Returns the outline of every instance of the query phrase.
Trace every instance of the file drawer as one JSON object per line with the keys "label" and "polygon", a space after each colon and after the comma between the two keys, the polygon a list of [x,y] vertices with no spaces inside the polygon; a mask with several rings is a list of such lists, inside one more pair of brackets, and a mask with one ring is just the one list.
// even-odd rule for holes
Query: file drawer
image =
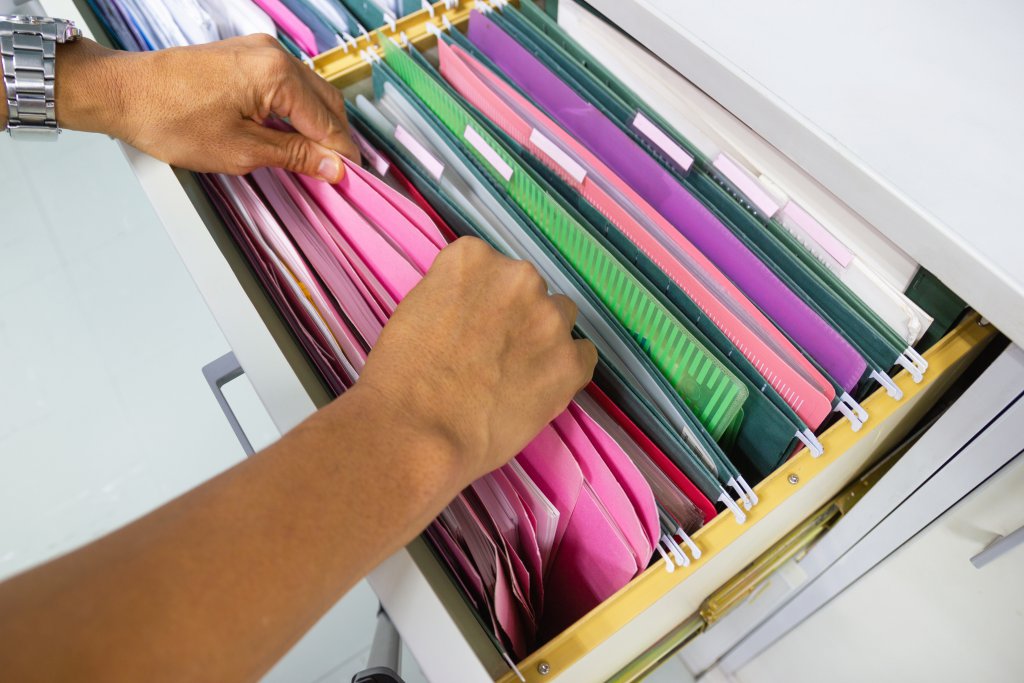
{"label": "file drawer", "polygon": [[[916,384],[905,371],[894,378],[904,395],[898,403],[880,390],[863,401],[872,418],[856,434],[842,421],[820,436],[826,453],[818,458],[803,450],[755,488],[760,500],[742,526],[730,515],[720,515],[693,537],[703,554],[688,567],[678,567],[670,574],[660,562],[516,667],[527,681],[607,679],[693,612],[704,598],[837,492],[881,452],[904,434],[996,333],[972,316],[924,354],[930,366],[922,382]],[[192,176],[169,168],[132,150],[126,150],[144,186],[251,381],[280,429],[289,429],[330,397]],[[515,672],[502,660],[425,545],[418,540],[376,569],[370,581],[420,666],[432,680],[518,680]],[[53,15],[75,16],[78,12],[89,13],[87,2],[54,0],[44,4]],[[352,70],[325,74],[348,85],[362,67],[357,62]],[[461,5],[465,12],[477,3],[468,0]],[[324,69],[332,61],[317,60]]]}
{"label": "file drawer", "polygon": [[[706,597],[834,495],[878,456],[899,441],[992,337],[993,332],[972,317],[925,354],[931,366],[924,382],[916,384],[903,372],[896,379],[906,394],[900,403],[877,391],[864,404],[873,417],[856,435],[844,423],[835,426],[820,437],[826,453],[816,460],[805,449],[754,488],[760,500],[742,526],[726,515],[720,515],[693,536],[704,555],[690,566],[670,573],[659,563],[521,664],[520,670],[528,680],[548,680],[555,673],[566,672],[569,680],[591,681],[605,680],[698,609]],[[500,679],[509,683],[516,678],[511,673]],[[551,672],[546,677],[539,674],[541,668]]]}

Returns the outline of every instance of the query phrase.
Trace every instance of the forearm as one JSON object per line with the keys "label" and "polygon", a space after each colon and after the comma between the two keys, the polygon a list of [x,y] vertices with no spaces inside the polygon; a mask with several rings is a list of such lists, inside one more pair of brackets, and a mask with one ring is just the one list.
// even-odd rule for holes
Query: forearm
{"label": "forearm", "polygon": [[0,585],[0,669],[13,680],[254,680],[274,663],[325,611],[382,559],[415,536],[457,492],[460,464],[455,449],[444,435],[408,427],[399,410],[370,389],[358,388],[300,426],[274,446],[127,527],[87,547]]}
{"label": "forearm", "polygon": [[[118,122],[125,119],[125,101],[122,77],[127,71],[135,69],[144,55],[109,50],[90,40],[82,39],[73,43],[57,45],[55,81],[55,113],[60,127],[68,129],[115,134]],[[5,84],[0,81],[0,91],[4,95],[0,100],[0,126],[6,126],[9,114]]]}
{"label": "forearm", "polygon": [[[109,134],[167,163],[198,172],[243,174],[263,166],[276,166],[336,183],[344,172],[338,154],[357,160],[359,156],[348,130],[343,98],[333,87],[288,53],[269,34],[230,39],[208,44],[143,52],[113,51],[85,39],[57,47],[55,83],[55,113],[60,127]],[[287,118],[296,131],[292,133],[273,130],[262,125],[272,118]]]}

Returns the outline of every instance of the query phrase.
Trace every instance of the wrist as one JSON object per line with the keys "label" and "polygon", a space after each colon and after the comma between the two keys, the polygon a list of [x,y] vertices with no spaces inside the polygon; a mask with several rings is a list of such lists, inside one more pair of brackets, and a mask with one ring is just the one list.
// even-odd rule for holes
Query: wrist
{"label": "wrist", "polygon": [[413,391],[393,392],[362,379],[336,403],[346,402],[358,414],[361,423],[373,433],[368,436],[378,444],[382,454],[397,456],[396,467],[420,470],[417,478],[424,486],[423,494],[437,493],[446,503],[475,477],[469,474],[470,464],[465,441],[452,426],[437,417],[435,408],[425,409],[413,395]]}
{"label": "wrist", "polygon": [[133,67],[141,55],[111,50],[85,38],[71,43],[58,45],[56,54],[55,103],[58,124],[65,129],[103,133],[121,138],[126,121],[129,101],[126,86],[131,82]]}

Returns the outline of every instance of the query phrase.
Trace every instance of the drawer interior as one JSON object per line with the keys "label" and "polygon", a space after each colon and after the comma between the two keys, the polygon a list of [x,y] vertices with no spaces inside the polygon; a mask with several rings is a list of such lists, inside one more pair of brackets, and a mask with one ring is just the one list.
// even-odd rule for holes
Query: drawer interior
{"label": "drawer interior", "polygon": [[[826,452],[819,458],[804,448],[754,488],[760,502],[750,510],[745,523],[739,525],[731,515],[720,514],[693,537],[703,553],[688,566],[668,572],[659,561],[622,590],[517,665],[526,681],[548,680],[571,671],[572,680],[604,680],[699,608],[703,599],[832,496],[896,441],[900,440],[996,333],[971,316],[923,354],[930,367],[922,382],[915,382],[905,370],[893,377],[904,397],[896,402],[880,389],[861,401],[872,417],[857,433],[840,421],[818,437]],[[193,174],[177,171],[178,178],[239,283],[249,297],[314,403],[323,407],[332,396]],[[417,540],[407,549],[414,562],[447,609],[476,655],[495,679],[511,682],[520,678],[502,658],[424,540]],[[328,78],[354,92],[366,88],[370,66],[365,60],[336,50],[316,58],[316,67]],[[767,159],[756,138],[743,134],[728,139],[733,153],[748,159]],[[820,211],[840,216],[845,208],[825,191],[813,195],[812,203],[831,206]],[[410,22],[409,41],[427,50],[434,38],[427,32],[415,31]],[[475,2],[463,2],[452,23],[463,24]],[[852,235],[863,229],[862,221],[842,219]],[[800,194],[803,181],[795,180],[787,190]],[[785,161],[775,158],[761,165],[783,165]],[[79,3],[83,13],[90,13],[85,3]],[[445,12],[441,2],[434,9]],[[415,655],[417,643],[409,643]]]}
{"label": "drawer interior", "polygon": [[[903,401],[895,402],[880,389],[863,403],[873,417],[858,434],[839,423],[820,437],[827,453],[816,459],[805,449],[755,488],[760,500],[742,527],[727,515],[720,515],[693,537],[703,550],[703,556],[687,568],[678,568],[669,575],[659,563],[571,628],[516,665],[527,680],[547,680],[577,666],[594,667],[595,680],[623,666],[698,609],[705,598],[868,467],[876,457],[901,440],[997,333],[973,315],[924,354],[930,365],[925,381],[917,385],[906,372],[894,377],[905,393]],[[332,398],[306,354],[272,302],[228,230],[191,172],[177,171],[180,180],[227,261],[317,406],[326,405]],[[496,680],[511,683],[519,679],[506,663],[424,539],[416,539],[408,549],[413,560],[456,623],[470,647]],[[603,654],[590,663],[585,658],[599,648]],[[547,665],[548,675],[538,674],[541,663]]]}

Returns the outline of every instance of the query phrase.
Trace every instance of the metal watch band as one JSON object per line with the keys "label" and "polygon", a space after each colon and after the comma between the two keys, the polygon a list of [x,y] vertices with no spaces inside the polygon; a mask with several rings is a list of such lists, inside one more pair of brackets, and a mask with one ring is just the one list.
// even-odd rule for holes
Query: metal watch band
{"label": "metal watch band", "polygon": [[8,107],[8,128],[12,137],[55,140],[60,132],[55,113],[55,63],[57,42],[64,42],[68,26],[66,22],[50,21],[26,24],[0,20],[0,54]]}

